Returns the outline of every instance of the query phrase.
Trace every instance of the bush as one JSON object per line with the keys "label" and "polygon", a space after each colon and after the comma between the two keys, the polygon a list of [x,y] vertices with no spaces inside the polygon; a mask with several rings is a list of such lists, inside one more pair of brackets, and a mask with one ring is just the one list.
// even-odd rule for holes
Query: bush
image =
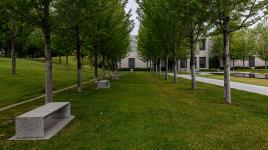
{"label": "bush", "polygon": [[265,66],[258,66],[256,67],[254,68],[256,69],[265,69]]}
{"label": "bush", "polygon": [[221,70],[219,69],[201,69],[198,71],[203,72],[219,72]]}
{"label": "bush", "polygon": [[[234,69],[239,69],[237,70],[246,69],[253,69],[249,67],[236,66],[235,65]],[[231,67],[232,69],[234,68],[232,67]]]}

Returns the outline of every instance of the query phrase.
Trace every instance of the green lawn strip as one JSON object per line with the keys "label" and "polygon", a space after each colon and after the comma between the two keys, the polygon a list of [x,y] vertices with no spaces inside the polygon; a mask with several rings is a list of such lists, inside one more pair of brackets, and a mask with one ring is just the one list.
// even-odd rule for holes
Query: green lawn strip
{"label": "green lawn strip", "polygon": [[232,91],[233,105],[227,105],[223,104],[223,88],[208,84],[198,83],[198,89],[194,91],[190,90],[190,80],[180,79],[176,85],[172,84],[171,81],[165,81],[156,76],[146,73],[141,72],[137,73],[124,73],[120,81],[113,81],[111,89],[103,90],[98,90],[93,83],[84,89],[83,93],[77,93],[73,90],[56,95],[55,100],[70,101],[72,105],[72,110],[76,118],[65,128],[59,134],[48,141],[26,141],[12,142],[3,140],[14,134],[14,117],[37,106],[42,104],[42,100],[25,105],[19,106],[13,109],[0,114],[0,135],[2,135],[0,145],[4,149],[109,149],[121,150],[130,149],[237,149],[265,149],[268,145],[268,97],[236,90]]}
{"label": "green lawn strip", "polygon": [[[251,84],[255,85],[264,86],[268,86],[268,79],[259,79],[251,78],[235,77],[231,76],[231,81],[236,82]],[[223,80],[224,78],[224,76],[222,75],[198,75],[198,76],[207,78],[218,79]]]}
{"label": "green lawn strip", "polygon": [[[239,70],[234,70],[234,71],[237,71],[237,72],[251,72],[251,73],[261,73],[261,74],[268,74],[268,69],[239,69]],[[233,70],[232,71],[233,71]]]}
{"label": "green lawn strip", "polygon": [[[36,61],[23,59],[17,59],[17,75],[13,76],[11,74],[11,63],[10,59],[0,58],[0,83],[1,81],[0,88],[0,107],[8,106],[17,102],[23,101],[44,94],[45,88],[45,67],[44,63]],[[75,65],[70,65],[68,72],[65,65],[53,64],[53,78],[54,90],[58,90],[76,84],[77,74]],[[84,66],[83,73],[83,81],[87,81],[93,78],[93,74],[88,66]]]}

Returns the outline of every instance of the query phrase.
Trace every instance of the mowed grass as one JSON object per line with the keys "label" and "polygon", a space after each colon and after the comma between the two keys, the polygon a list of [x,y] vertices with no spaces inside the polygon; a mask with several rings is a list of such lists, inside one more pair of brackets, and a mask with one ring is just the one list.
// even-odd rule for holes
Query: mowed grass
{"label": "mowed grass", "polygon": [[268,74],[268,69],[240,69],[238,70],[233,70],[235,71],[242,72],[246,72],[257,73],[264,74]]}
{"label": "mowed grass", "polygon": [[165,81],[156,76],[144,72],[135,73],[124,73],[119,81],[112,81],[112,88],[105,90],[97,89],[93,83],[88,85],[84,90],[84,92],[79,94],[74,90],[69,91],[56,95],[55,99],[58,101],[70,101],[72,105],[72,114],[77,117],[57,135],[50,140],[46,141],[6,141],[6,139],[14,135],[14,118],[18,115],[42,104],[43,100],[38,101],[23,105],[7,111],[1,112],[0,117],[0,147],[3,149],[41,149],[48,150],[60,149],[71,150],[75,149],[110,150],[140,150],[163,149],[167,150],[184,149],[209,149],[213,150],[218,149],[267,149],[268,145],[268,97],[236,90],[232,91],[233,105],[227,105],[223,104],[223,88],[217,86],[200,83],[198,83],[198,89],[194,91],[190,90],[190,80],[179,79],[176,85],[172,84],[171,81]]}
{"label": "mowed grass", "polygon": [[[251,78],[235,77],[231,76],[231,81],[236,82],[251,84],[255,85],[264,86],[268,87],[268,79],[263,79]],[[207,78],[218,79],[223,80],[224,78],[224,76],[222,75],[198,75],[198,76]]]}
{"label": "mowed grass", "polygon": [[[6,106],[14,103],[22,101],[42,95],[45,93],[45,65],[42,61],[38,61],[23,59],[17,59],[17,73],[15,76],[11,75],[11,60],[4,58],[0,58],[0,107]],[[59,64],[53,64],[53,80],[54,90],[56,90],[76,84],[77,74],[76,67],[75,63],[76,61],[72,56],[70,59],[70,64],[69,71],[67,71],[66,66]],[[93,77],[93,73],[90,70],[88,66],[84,66],[83,75],[83,81],[88,80]]]}

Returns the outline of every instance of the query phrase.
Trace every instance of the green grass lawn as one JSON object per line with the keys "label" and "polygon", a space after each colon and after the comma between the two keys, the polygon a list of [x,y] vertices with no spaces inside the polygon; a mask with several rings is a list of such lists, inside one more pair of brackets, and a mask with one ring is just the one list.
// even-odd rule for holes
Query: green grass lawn
{"label": "green grass lawn", "polygon": [[[266,79],[261,79],[251,78],[235,77],[231,76],[231,81],[236,82],[251,84],[255,85],[266,86],[268,87],[268,80]],[[218,79],[223,80],[224,78],[224,76],[222,75],[199,75],[197,76],[203,77],[215,79]]]}
{"label": "green grass lawn", "polygon": [[[4,58],[0,58],[0,107],[6,106],[8,105],[44,94],[45,86],[45,66],[42,61],[38,61],[22,59],[17,59],[17,75],[13,76],[11,74],[11,60]],[[75,61],[76,61],[74,57],[70,57],[70,64],[69,71],[68,73],[65,65],[57,64],[53,64],[53,78],[54,90],[56,90],[76,84],[77,75]],[[93,74],[88,66],[84,66],[83,77],[83,81],[88,80],[93,77]]]}
{"label": "green grass lawn", "polygon": [[227,105],[223,104],[223,87],[200,83],[198,83],[198,89],[195,91],[190,90],[190,80],[178,79],[178,84],[174,85],[169,81],[165,81],[149,73],[137,72],[132,73],[124,73],[120,81],[113,81],[111,89],[103,90],[98,90],[93,83],[88,85],[83,92],[79,94],[74,90],[67,91],[56,95],[55,98],[58,101],[70,101],[72,105],[72,112],[76,117],[69,125],[57,135],[50,140],[46,141],[6,141],[7,138],[14,135],[14,117],[42,104],[44,100],[34,102],[17,107],[0,113],[0,149],[42,149],[46,150],[59,149],[71,150],[75,149],[112,150],[138,150],[163,149],[167,150],[184,149],[209,149],[213,150],[218,149],[267,149],[268,145],[268,97],[236,90],[232,91],[233,105]]}
{"label": "green grass lawn", "polygon": [[242,72],[248,72],[255,73],[268,74],[268,69],[238,69],[240,70],[235,70],[233,71]]}

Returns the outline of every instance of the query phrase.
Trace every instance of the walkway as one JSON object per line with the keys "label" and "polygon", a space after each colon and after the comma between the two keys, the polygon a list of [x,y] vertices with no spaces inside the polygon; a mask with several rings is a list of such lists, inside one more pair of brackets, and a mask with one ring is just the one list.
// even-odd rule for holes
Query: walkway
{"label": "walkway", "polygon": [[[235,82],[231,82],[231,88],[245,91],[259,94],[263,95],[268,96],[268,87],[260,86],[249,84]],[[196,81],[197,81],[210,84],[221,86],[224,86],[224,82],[223,80],[213,79],[201,77],[196,77]],[[179,74],[181,75],[177,75],[177,77],[188,79],[191,79],[191,76],[189,75],[185,75]],[[168,74],[173,76],[173,74],[172,73]]]}

